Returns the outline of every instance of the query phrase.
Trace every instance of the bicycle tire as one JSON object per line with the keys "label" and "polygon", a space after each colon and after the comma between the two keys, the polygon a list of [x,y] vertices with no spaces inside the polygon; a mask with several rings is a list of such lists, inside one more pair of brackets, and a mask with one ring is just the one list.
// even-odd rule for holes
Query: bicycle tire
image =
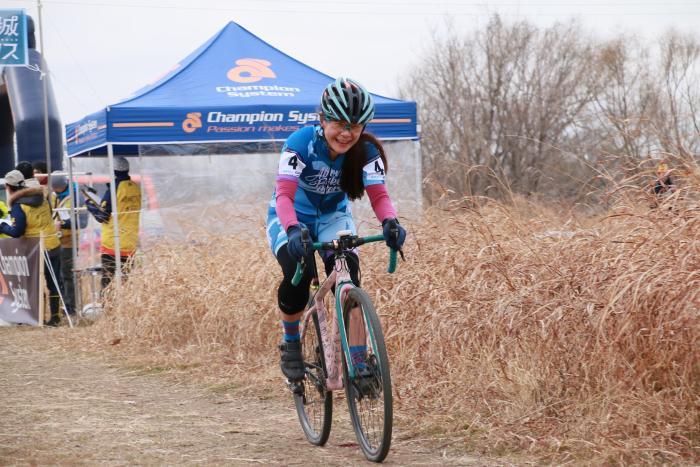
{"label": "bicycle tire", "polygon": [[308,319],[313,321],[313,326],[308,326],[312,323],[307,322],[307,328],[302,345],[302,351],[306,376],[303,383],[303,394],[294,394],[295,407],[304,433],[308,441],[313,445],[322,446],[327,442],[330,433],[332,420],[332,392],[325,389],[325,385],[327,373],[321,339],[317,313],[312,313]]}
{"label": "bicycle tire", "polygon": [[343,357],[343,375],[349,412],[357,440],[366,458],[374,462],[382,462],[388,454],[391,442],[393,423],[393,400],[389,365],[385,342],[379,318],[367,293],[360,288],[352,288],[343,302],[343,310],[347,335],[350,335],[349,311],[357,305],[363,310],[365,330],[368,334],[367,365],[370,371],[372,380],[370,394],[363,395],[358,374],[351,382],[348,374],[347,361]]}

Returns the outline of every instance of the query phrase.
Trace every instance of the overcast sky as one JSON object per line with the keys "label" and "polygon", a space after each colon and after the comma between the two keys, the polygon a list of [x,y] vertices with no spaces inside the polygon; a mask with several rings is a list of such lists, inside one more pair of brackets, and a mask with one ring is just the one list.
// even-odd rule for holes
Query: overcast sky
{"label": "overcast sky", "polygon": [[[358,0],[347,2],[314,0],[94,0],[41,1],[45,50],[59,107],[64,124],[116,102],[162,74],[222,28],[229,21],[234,21],[289,55],[331,76],[345,75],[361,81],[373,92],[396,98],[398,78],[418,63],[422,53],[428,49],[432,31],[441,27],[446,16],[453,20],[457,30],[467,32],[484,25],[492,14],[498,13],[507,21],[527,19],[539,26],[549,26],[552,22],[577,18],[593,35],[608,36],[621,32],[638,34],[652,41],[670,27],[693,33],[700,22],[700,0],[536,0],[528,1],[506,0],[475,1],[461,0]],[[37,20],[37,0],[1,0],[0,8],[24,8]]]}

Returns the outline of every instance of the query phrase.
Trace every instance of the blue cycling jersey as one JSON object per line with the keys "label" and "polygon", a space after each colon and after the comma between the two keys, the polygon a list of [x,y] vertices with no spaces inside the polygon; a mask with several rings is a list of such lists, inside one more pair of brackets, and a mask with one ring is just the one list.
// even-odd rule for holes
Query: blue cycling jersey
{"label": "blue cycling jersey", "polygon": [[[287,140],[282,150],[278,170],[278,179],[297,180],[299,184],[295,196],[294,206],[297,213],[306,216],[318,216],[335,212],[344,212],[349,210],[348,198],[340,186],[340,174],[345,157],[343,153],[331,161],[328,146],[323,136],[323,128],[319,125],[302,128],[293,133]],[[365,186],[384,182],[384,167],[378,149],[373,144],[366,142],[367,159],[363,172],[363,181]],[[275,206],[275,193],[273,193],[271,209]]]}
{"label": "blue cycling jersey", "polygon": [[[340,178],[345,154],[338,155],[334,161],[330,158],[328,146],[323,135],[323,130],[321,125],[302,127],[289,136],[282,150],[279,162],[277,180],[285,180],[298,181],[298,187],[295,194],[294,205],[298,220],[306,224],[311,230],[312,235],[316,241],[328,241],[335,238],[336,231],[320,234],[319,226],[328,224],[330,229],[337,228],[339,217],[348,217],[345,221],[349,230],[354,230],[348,196],[340,187]],[[363,170],[363,186],[385,183],[385,169],[378,148],[370,142],[366,142],[366,160]],[[276,192],[273,193],[268,210],[267,229],[271,247],[275,253],[286,241],[286,235],[279,222],[276,211]]]}

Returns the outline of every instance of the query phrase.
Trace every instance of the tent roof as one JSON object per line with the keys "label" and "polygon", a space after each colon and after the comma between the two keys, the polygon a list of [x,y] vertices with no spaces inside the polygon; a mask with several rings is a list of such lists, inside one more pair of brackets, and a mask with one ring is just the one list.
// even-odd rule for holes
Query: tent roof
{"label": "tent roof", "polygon": [[[156,81],[140,89],[125,99],[66,127],[69,155],[73,156],[106,144],[145,144],[217,141],[249,141],[282,140],[303,125],[318,122],[316,113],[320,94],[332,78],[306,65],[278,50],[234,22],[230,22],[220,31]],[[369,131],[384,139],[416,139],[416,103],[374,95],[376,108],[375,119],[369,124]]]}
{"label": "tent roof", "polygon": [[[280,96],[252,96],[238,99],[234,102],[220,87],[266,87],[299,88],[294,97],[295,102],[318,106],[320,95],[327,84],[334,79],[285,54],[234,22],[229,22],[224,28],[170,70],[159,80],[138,90],[129,98],[112,106],[119,108],[202,106],[263,105],[278,103],[276,99],[272,102],[270,98]],[[251,73],[251,66],[259,66],[258,70],[270,70],[275,76],[269,76],[275,83],[268,84],[267,78],[260,79]],[[400,103],[401,101],[372,94],[378,103]],[[233,81],[228,75],[241,81]],[[269,62],[267,67],[261,60]]]}

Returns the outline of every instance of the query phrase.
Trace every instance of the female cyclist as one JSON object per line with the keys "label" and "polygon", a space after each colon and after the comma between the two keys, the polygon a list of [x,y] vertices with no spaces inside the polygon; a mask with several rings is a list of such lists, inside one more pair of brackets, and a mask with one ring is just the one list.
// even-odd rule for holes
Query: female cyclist
{"label": "female cyclist", "polygon": [[[302,230],[308,230],[312,242],[327,242],[335,239],[339,230],[356,232],[349,201],[361,198],[366,190],[375,213],[382,226],[387,246],[399,250],[405,241],[406,230],[398,224],[395,211],[385,187],[386,158],[381,142],[363,130],[374,114],[374,104],[371,96],[358,82],[345,78],[338,78],[326,87],[321,98],[320,125],[304,127],[290,135],[282,149],[275,189],[268,209],[267,230],[268,242],[282,269],[283,278],[278,288],[278,300],[283,328],[283,342],[280,346],[282,371],[289,382],[298,382],[304,378],[299,329],[300,318],[308,300],[312,271],[307,267],[299,284],[294,287],[291,282],[298,262],[307,255],[309,245],[302,241]],[[359,258],[351,252],[348,256],[348,264],[353,282],[359,287]],[[351,354],[361,369],[366,349],[362,342],[353,343],[351,338]],[[332,255],[322,257],[327,275],[332,271],[334,260]]]}

